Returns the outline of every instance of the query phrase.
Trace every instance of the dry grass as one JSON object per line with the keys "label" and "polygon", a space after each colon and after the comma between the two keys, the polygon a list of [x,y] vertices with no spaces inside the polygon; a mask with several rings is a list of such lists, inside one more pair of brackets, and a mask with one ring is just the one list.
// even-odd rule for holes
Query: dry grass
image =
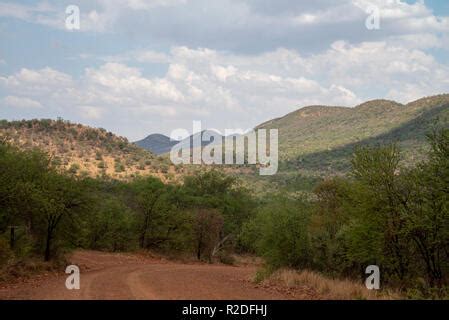
{"label": "dry grass", "polygon": [[59,258],[50,262],[45,262],[40,258],[32,257],[28,257],[30,258],[15,260],[9,263],[0,267],[0,285],[6,283],[11,282],[13,283],[25,279],[34,277],[37,275],[45,275],[51,273],[56,273],[64,270],[63,266],[66,264],[64,258]]}
{"label": "dry grass", "polygon": [[251,266],[262,267],[264,262],[263,263],[263,259],[254,255],[246,254],[233,254],[232,257],[233,258],[235,262],[233,263],[237,266]]}
{"label": "dry grass", "polygon": [[350,280],[333,279],[312,271],[305,270],[299,271],[288,269],[282,269],[273,273],[264,280],[263,283],[268,285],[285,287],[290,291],[293,289],[311,291],[318,299],[341,300],[366,299],[366,300],[379,299],[400,299],[401,297],[398,293],[392,292],[372,290],[368,290],[363,284]]}

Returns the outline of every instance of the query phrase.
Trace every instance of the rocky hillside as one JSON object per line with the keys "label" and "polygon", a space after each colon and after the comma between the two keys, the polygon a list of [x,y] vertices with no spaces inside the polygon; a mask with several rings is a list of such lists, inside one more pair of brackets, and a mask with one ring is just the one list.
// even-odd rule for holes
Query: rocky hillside
{"label": "rocky hillside", "polygon": [[25,149],[38,148],[49,154],[54,164],[62,169],[81,175],[86,175],[94,177],[105,175],[119,179],[125,179],[140,175],[151,175],[158,176],[164,180],[175,180],[184,169],[173,166],[167,158],[157,156],[131,143],[125,138],[117,136],[103,129],[92,128],[84,125],[71,123],[67,121],[42,119],[43,120],[0,121],[0,137],[12,144]]}

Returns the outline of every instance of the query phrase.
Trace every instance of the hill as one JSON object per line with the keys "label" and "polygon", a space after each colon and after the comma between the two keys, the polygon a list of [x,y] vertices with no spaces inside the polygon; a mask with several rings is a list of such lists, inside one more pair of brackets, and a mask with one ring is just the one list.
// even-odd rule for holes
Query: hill
{"label": "hill", "polygon": [[[427,147],[426,134],[431,131],[433,126],[449,126],[449,93],[420,99],[407,104],[402,104],[388,100],[374,100],[363,103],[353,108],[336,106],[310,106],[299,109],[284,116],[263,123],[255,128],[279,129],[279,171],[275,176],[260,177],[256,168],[250,169],[242,166],[224,168],[226,172],[233,173],[245,178],[251,188],[265,192],[286,187],[292,190],[309,190],[317,180],[325,176],[343,174],[350,168],[350,158],[355,146],[397,142],[403,151],[405,164],[413,164],[422,159]],[[51,120],[7,121],[3,119],[0,123],[0,137],[4,137],[13,144],[23,148],[40,148],[51,155],[54,163],[66,170],[91,176],[106,175],[124,180],[137,175],[158,175],[164,180],[175,180],[187,170],[189,166],[173,166],[167,156],[156,156],[167,153],[176,142],[164,135],[154,134],[134,144],[103,129],[97,129],[61,120],[55,121]],[[192,140],[191,136],[180,142],[187,144]],[[204,141],[201,146],[208,145]]]}
{"label": "hill", "polygon": [[38,148],[49,154],[54,164],[64,170],[68,170],[73,173],[95,177],[104,175],[119,179],[127,179],[139,175],[152,175],[157,176],[164,180],[173,180],[181,173],[182,169],[172,165],[167,158],[159,157],[129,142],[126,138],[117,136],[101,128],[99,129],[72,123],[60,119],[55,121],[47,119],[35,120],[10,121],[0,120],[0,138],[4,139],[11,144],[24,149]]}
{"label": "hill", "polygon": [[151,152],[158,155],[166,153],[170,151],[172,147],[180,141],[172,140],[166,136],[162,134],[152,134],[141,140],[133,142],[138,146]]}
{"label": "hill", "polygon": [[401,104],[394,101],[384,100],[375,100],[366,102],[352,108],[333,106],[308,106],[290,113],[282,117],[265,122],[255,128],[279,129],[279,155],[280,159],[279,170],[276,175],[267,177],[260,177],[256,174],[247,178],[250,184],[258,183],[260,190],[290,186],[292,190],[310,189],[318,179],[330,175],[343,174],[350,169],[350,159],[355,147],[366,145],[372,145],[395,142],[399,145],[404,155],[403,164],[411,165],[422,159],[428,145],[426,141],[426,134],[430,132],[434,126],[449,126],[449,94],[445,94],[423,98],[407,104]]}
{"label": "hill", "polygon": [[[179,143],[185,149],[191,148],[193,145],[193,139],[198,138],[199,135],[202,135],[199,137],[201,140],[204,134],[208,133],[212,134],[214,131],[204,130],[194,134],[180,141],[172,140],[168,137],[162,134],[152,134],[141,140],[133,142],[138,146],[158,155],[164,154],[170,152],[171,148]],[[203,147],[216,141],[201,141],[201,146]]]}
{"label": "hill", "polygon": [[[350,144],[360,142],[367,139],[384,134],[396,129],[438,107],[442,107],[441,112],[446,113],[445,109],[449,106],[449,95],[441,95],[418,100],[405,105],[393,101],[383,100],[375,100],[364,103],[353,108],[345,107],[312,106],[299,109],[283,117],[261,124],[256,128],[279,128],[280,148],[280,156],[283,161],[295,161],[302,155],[323,151],[327,151]],[[421,132],[415,132],[412,138],[421,138]]]}

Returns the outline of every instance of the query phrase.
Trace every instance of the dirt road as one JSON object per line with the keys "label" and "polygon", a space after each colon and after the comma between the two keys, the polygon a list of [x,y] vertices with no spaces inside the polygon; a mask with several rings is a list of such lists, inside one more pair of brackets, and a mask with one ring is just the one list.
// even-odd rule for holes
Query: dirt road
{"label": "dirt road", "polygon": [[81,273],[80,280],[80,290],[68,290],[65,286],[66,274],[52,275],[37,279],[32,279],[22,283],[11,284],[0,288],[0,299],[245,299],[286,299],[299,298],[274,289],[256,285],[251,280],[256,270],[254,266],[234,266],[199,264],[186,264],[129,254],[117,254],[88,251],[77,251],[72,256],[69,262],[80,267]]}

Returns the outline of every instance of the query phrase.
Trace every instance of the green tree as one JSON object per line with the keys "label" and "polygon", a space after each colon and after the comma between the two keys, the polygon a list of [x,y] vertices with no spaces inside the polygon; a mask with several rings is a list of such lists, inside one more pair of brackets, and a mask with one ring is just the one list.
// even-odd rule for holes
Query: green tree
{"label": "green tree", "polygon": [[285,267],[302,268],[311,266],[311,259],[310,240],[308,230],[311,210],[310,206],[306,201],[300,200],[293,200],[282,198],[274,198],[270,202],[259,209],[255,217],[246,223],[243,228],[242,240],[249,248],[253,247],[256,253],[264,257],[269,266],[274,268]]}
{"label": "green tree", "polygon": [[344,252],[344,245],[340,236],[348,220],[347,214],[343,207],[346,200],[347,188],[347,183],[344,179],[335,177],[335,178],[324,180],[315,187],[313,191],[316,199],[309,229],[311,240],[313,253],[314,267],[327,272],[341,272],[350,266],[345,265]]}
{"label": "green tree", "polygon": [[88,246],[93,249],[97,249],[115,251],[120,251],[132,249],[136,239],[134,236],[135,218],[135,214],[127,207],[126,207],[121,199],[114,198],[101,192],[102,200],[96,204],[93,211],[86,217],[88,230]]}
{"label": "green tree", "polygon": [[43,233],[45,236],[45,242],[44,257],[46,261],[50,260],[52,253],[57,249],[52,246],[60,224],[64,223],[64,219],[73,219],[89,208],[89,198],[78,181],[69,177],[54,172],[50,172],[39,185],[39,191],[34,194],[34,200],[37,205],[38,210],[37,214],[40,221],[44,228]]}
{"label": "green tree", "polygon": [[165,191],[165,186],[159,179],[152,177],[146,178],[137,178],[131,185],[134,195],[135,208],[136,208],[140,216],[139,244],[141,248],[145,248],[147,245],[147,240],[148,234],[152,235],[153,228],[156,224],[155,221],[157,217],[161,198]]}
{"label": "green tree", "polygon": [[195,210],[195,214],[194,223],[193,229],[196,253],[197,259],[200,260],[205,254],[209,262],[212,262],[214,247],[218,244],[223,226],[223,219],[221,215],[218,211],[214,209],[204,208],[200,208]]}
{"label": "green tree", "polygon": [[422,163],[414,170],[409,174],[409,184],[412,190],[410,197],[410,201],[406,207],[406,230],[415,245],[416,249],[424,264],[428,279],[431,286],[437,286],[441,287],[445,277],[444,273],[449,271],[449,150],[449,129],[436,130],[428,136],[431,147],[429,154],[428,160]]}
{"label": "green tree", "polygon": [[365,265],[369,263],[377,263],[383,266],[384,274],[395,274],[400,281],[408,276],[410,260],[410,240],[405,233],[404,208],[409,198],[409,192],[399,168],[400,154],[395,144],[385,146],[360,148],[355,151],[352,161],[352,174],[355,180],[349,194],[351,201],[347,203],[346,210],[351,213],[353,218],[350,225],[351,234],[349,238],[349,257]]}
{"label": "green tree", "polygon": [[207,170],[185,178],[183,187],[185,203],[189,208],[209,208],[218,210],[221,214],[223,218],[223,227],[219,239],[220,246],[216,250],[223,248],[238,237],[241,232],[242,225],[246,221],[254,214],[255,203],[247,190],[241,186],[236,178],[225,174],[217,170]]}

